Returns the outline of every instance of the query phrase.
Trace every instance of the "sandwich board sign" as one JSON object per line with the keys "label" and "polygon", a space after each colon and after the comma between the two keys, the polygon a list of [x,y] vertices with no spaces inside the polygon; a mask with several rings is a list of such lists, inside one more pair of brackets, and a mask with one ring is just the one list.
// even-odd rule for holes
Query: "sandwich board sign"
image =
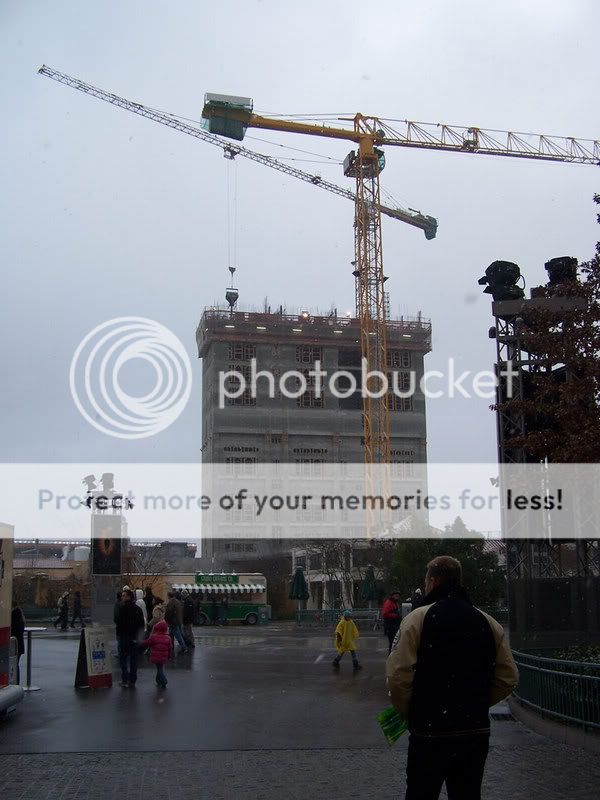
{"label": "sandwich board sign", "polygon": [[75,688],[112,688],[112,667],[109,646],[110,639],[106,628],[96,625],[84,627],[81,632],[75,681]]}

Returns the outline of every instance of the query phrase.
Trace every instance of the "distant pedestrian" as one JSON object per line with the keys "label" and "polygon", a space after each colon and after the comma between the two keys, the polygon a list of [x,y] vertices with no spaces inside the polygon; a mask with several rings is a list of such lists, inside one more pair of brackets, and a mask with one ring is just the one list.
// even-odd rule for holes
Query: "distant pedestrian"
{"label": "distant pedestrian", "polygon": [[137,680],[137,665],[138,643],[140,634],[144,627],[144,621],[142,611],[136,604],[132,590],[123,590],[121,601],[116,609],[115,620],[119,659],[122,677],[121,686],[134,688]]}
{"label": "distant pedestrian", "polygon": [[194,616],[194,603],[189,593],[185,592],[183,596],[183,623],[182,628],[183,636],[187,646],[191,648],[195,647],[193,628]]}
{"label": "distant pedestrian", "polygon": [[168,592],[168,601],[165,610],[165,620],[169,627],[169,634],[173,642],[173,653],[174,651],[174,641],[175,639],[181,648],[180,652],[185,653],[188,649],[184,639],[182,630],[183,616],[183,609],[182,605],[176,597],[174,591]]}
{"label": "distant pedestrian", "polygon": [[356,650],[355,641],[359,636],[358,630],[352,618],[351,611],[345,610],[336,628],[335,635],[335,644],[338,654],[333,661],[333,665],[336,670],[339,669],[340,661],[345,652],[350,652],[352,659],[354,672],[362,668],[358,661]]}
{"label": "distant pedestrian", "polygon": [[116,594],[116,598],[115,603],[113,609],[113,618],[116,622],[116,618],[118,610],[119,609],[122,598],[122,591],[118,591]]}
{"label": "distant pedestrian", "polygon": [[165,612],[165,607],[162,598],[154,596],[153,601],[154,603],[151,616],[148,622],[148,631],[151,632],[156,624],[160,621],[164,620]]}
{"label": "distant pedestrian", "polygon": [[224,626],[228,624],[228,608],[229,606],[227,597],[223,595],[220,605],[220,624]]}
{"label": "distant pedestrian", "polygon": [[60,597],[57,604],[58,612],[58,616],[54,623],[55,629],[60,623],[60,627],[63,631],[67,630],[68,625],[69,609],[68,602],[69,596],[69,592],[65,591]]}
{"label": "distant pedestrian", "polygon": [[144,620],[144,628],[147,628],[148,618],[146,606],[144,599],[144,595],[143,590],[139,589],[135,589],[135,600],[136,604],[142,612]]}
{"label": "distant pedestrian", "polygon": [[383,619],[384,627],[384,634],[387,636],[389,645],[388,650],[388,656],[391,651],[396,634],[400,626],[401,618],[401,612],[399,604],[400,594],[398,590],[393,590],[385,601],[383,605],[381,614]]}
{"label": "distant pedestrian", "polygon": [[200,625],[201,611],[201,601],[203,596],[201,592],[194,592],[192,597],[194,608],[193,625]]}
{"label": "distant pedestrian", "polygon": [[437,800],[445,781],[448,800],[480,800],[481,786],[488,750],[490,729],[489,708],[509,695],[517,683],[518,673],[502,626],[489,616],[473,606],[462,584],[462,568],[460,562],[450,556],[439,556],[428,563],[425,581],[426,594],[421,605],[405,617],[401,624],[398,643],[388,657],[386,671],[393,706],[407,719],[410,732],[407,761],[407,789],[405,800]]}
{"label": "distant pedestrian", "polygon": [[157,622],[150,636],[141,643],[141,647],[150,647],[150,660],[156,667],[156,683],[161,688],[166,688],[168,682],[164,670],[165,665],[171,656],[172,652],[172,644],[171,639],[168,633],[168,624],[163,620]]}
{"label": "distant pedestrian", "polygon": [[24,652],[24,635],[26,624],[25,618],[22,610],[18,605],[14,599],[12,603],[11,620],[11,637],[15,637],[17,641],[17,684],[20,684],[20,670],[19,661]]}
{"label": "distant pedestrian", "polygon": [[80,623],[81,628],[84,628],[85,626],[82,615],[82,607],[81,592],[77,590],[74,595],[73,608],[72,617],[70,627],[73,628],[75,627],[75,620],[78,619]]}
{"label": "distant pedestrian", "polygon": [[145,588],[144,601],[146,608],[146,617],[149,622],[152,615],[153,610],[154,606],[154,597],[152,589],[149,585]]}
{"label": "distant pedestrian", "polygon": [[214,593],[211,597],[210,606],[210,617],[211,625],[218,625],[219,613],[218,600]]}
{"label": "distant pedestrian", "polygon": [[411,596],[410,600],[411,606],[411,612],[417,608],[422,604],[423,600],[422,592],[420,588],[416,588]]}

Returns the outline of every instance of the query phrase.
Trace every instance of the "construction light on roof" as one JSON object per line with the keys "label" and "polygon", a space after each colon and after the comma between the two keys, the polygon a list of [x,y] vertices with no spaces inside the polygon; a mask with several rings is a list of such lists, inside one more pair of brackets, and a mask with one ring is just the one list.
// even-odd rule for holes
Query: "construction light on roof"
{"label": "construction light on roof", "polygon": [[304,319],[308,319],[309,317],[309,312],[307,311],[302,311],[300,316]]}

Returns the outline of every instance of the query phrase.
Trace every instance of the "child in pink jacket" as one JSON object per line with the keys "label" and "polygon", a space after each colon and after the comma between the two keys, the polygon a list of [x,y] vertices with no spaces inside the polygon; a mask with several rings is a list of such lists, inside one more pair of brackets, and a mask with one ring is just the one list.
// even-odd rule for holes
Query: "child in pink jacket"
{"label": "child in pink jacket", "polygon": [[154,625],[152,633],[149,638],[142,642],[141,647],[150,647],[150,662],[156,665],[156,682],[159,687],[166,688],[167,684],[167,679],[164,670],[164,666],[170,658],[172,651],[172,644],[171,639],[168,633],[168,626],[166,622],[162,620]]}

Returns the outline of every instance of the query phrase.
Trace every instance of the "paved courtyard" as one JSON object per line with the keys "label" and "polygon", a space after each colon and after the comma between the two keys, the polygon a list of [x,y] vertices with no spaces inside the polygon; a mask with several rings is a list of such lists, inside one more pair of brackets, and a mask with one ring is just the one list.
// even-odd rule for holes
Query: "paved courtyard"
{"label": "paved courtyard", "polygon": [[[169,688],[164,694],[155,689],[151,667],[143,665],[136,689],[73,690],[78,638],[52,633],[34,642],[34,680],[43,690],[29,695],[14,714],[0,726],[0,797],[10,800],[61,800],[162,798],[266,800],[300,798],[347,797],[388,799],[403,797],[406,739],[387,747],[374,716],[388,704],[382,674],[387,649],[382,636],[366,635],[360,641],[364,670],[353,675],[348,661],[336,675],[331,668],[331,641],[329,632],[274,626],[262,629],[197,630],[197,648],[191,656],[178,656],[169,670]],[[561,745],[534,733],[516,721],[493,721],[492,741],[484,785],[484,798],[597,800],[600,781],[598,755]]]}

